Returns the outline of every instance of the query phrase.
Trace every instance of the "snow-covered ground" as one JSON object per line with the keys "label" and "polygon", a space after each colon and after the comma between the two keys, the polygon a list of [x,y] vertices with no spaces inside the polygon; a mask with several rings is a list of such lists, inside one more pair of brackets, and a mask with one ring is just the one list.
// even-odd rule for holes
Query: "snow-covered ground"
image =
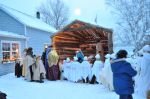
{"label": "snow-covered ground", "polygon": [[[111,92],[103,86],[99,84],[91,85],[92,84],[74,83],[66,81],[47,81],[46,79],[44,83],[27,82],[22,78],[16,78],[13,73],[6,75],[5,75],[0,77],[0,91],[4,92],[8,95],[7,98],[8,99],[119,99],[118,95],[115,94],[115,92]],[[135,94],[133,95],[134,99],[145,99]]]}

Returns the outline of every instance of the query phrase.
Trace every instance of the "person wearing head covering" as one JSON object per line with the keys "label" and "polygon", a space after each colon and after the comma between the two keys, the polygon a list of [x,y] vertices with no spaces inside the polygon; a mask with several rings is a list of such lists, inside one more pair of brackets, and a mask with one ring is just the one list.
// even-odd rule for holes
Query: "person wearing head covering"
{"label": "person wearing head covering", "polygon": [[33,68],[33,80],[38,82],[42,83],[45,82],[41,80],[44,79],[46,75],[46,72],[42,61],[40,55],[37,55],[36,58],[36,64]]}
{"label": "person wearing head covering", "polygon": [[50,53],[48,55],[48,66],[49,64],[48,73],[48,80],[58,80],[59,78],[59,71],[60,73],[59,68],[59,57],[55,49],[52,49]]}
{"label": "person wearing head covering", "polygon": [[30,46],[27,50],[27,53],[25,59],[25,66],[26,70],[24,71],[26,71],[25,78],[27,81],[33,81],[33,67],[35,66],[35,62],[32,49]]}
{"label": "person wearing head covering", "polygon": [[135,76],[136,76],[137,72],[133,69],[130,63],[125,60],[127,56],[127,51],[125,50],[120,50],[117,52],[116,59],[111,61],[111,67],[113,74],[113,79],[114,91],[121,97],[118,99],[133,99],[132,95],[134,92],[134,82],[132,78]]}
{"label": "person wearing head covering", "polygon": [[67,59],[66,59],[64,64],[63,62],[63,75],[64,79],[69,80],[70,70],[70,58],[68,56]]}
{"label": "person wearing head covering", "polygon": [[22,56],[20,65],[22,65],[22,76],[24,77],[26,73],[26,72],[25,69],[26,71],[25,67],[26,69],[25,63],[25,59],[27,51],[27,49],[24,49],[23,54]]}
{"label": "person wearing head covering", "polygon": [[48,61],[48,56],[52,49],[52,46],[48,46],[45,51],[45,56],[44,54],[45,58],[45,62],[44,60],[45,63],[44,68],[45,66],[46,73],[46,77],[48,80],[48,70],[49,66]]}
{"label": "person wearing head covering", "polygon": [[83,59],[84,59],[84,55],[82,51],[81,50],[80,48],[77,52],[76,50],[76,57],[78,58],[78,62],[82,63]]}
{"label": "person wearing head covering", "polygon": [[89,79],[91,75],[91,65],[88,60],[87,55],[86,57],[85,55],[84,60],[81,64],[82,72],[82,76],[83,82],[84,82],[88,83],[89,81]]}
{"label": "person wearing head covering", "polygon": [[75,60],[72,62],[71,61],[70,67],[70,71],[71,73],[70,74],[69,81],[74,82],[79,82],[77,81],[81,80],[81,65],[78,61],[78,58],[76,57],[72,58]]}
{"label": "person wearing head covering", "polygon": [[146,97],[146,92],[147,94],[148,89],[150,89],[150,45],[145,45],[143,48],[143,56],[141,62],[141,69],[140,73],[139,78],[137,81],[137,90],[136,88],[137,93],[141,95]]}
{"label": "person wearing head covering", "polygon": [[92,84],[96,83],[100,83],[100,73],[103,67],[103,64],[101,60],[100,59],[100,55],[98,54],[95,56],[96,60],[93,65],[92,70],[92,78],[90,83]]}
{"label": "person wearing head covering", "polygon": [[110,54],[106,54],[108,55],[105,55],[105,60],[104,67],[101,72],[100,75],[100,80],[102,84],[108,88],[109,88],[110,91],[114,90],[113,85],[113,76],[110,63],[111,59],[112,55],[111,57],[112,53],[110,56]]}

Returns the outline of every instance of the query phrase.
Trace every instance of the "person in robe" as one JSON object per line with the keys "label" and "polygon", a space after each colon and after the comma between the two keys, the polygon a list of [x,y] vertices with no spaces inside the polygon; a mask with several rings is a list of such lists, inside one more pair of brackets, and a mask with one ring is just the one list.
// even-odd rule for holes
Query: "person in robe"
{"label": "person in robe", "polygon": [[77,57],[73,57],[74,61],[70,63],[70,74],[69,81],[73,82],[77,82],[81,80],[82,79],[81,76],[81,65],[78,61],[78,58]]}
{"label": "person in robe", "polygon": [[104,64],[103,63],[100,59],[100,55],[98,54],[95,56],[96,60],[93,65],[92,70],[92,78],[90,83],[92,84],[97,83],[97,84],[100,83],[100,73],[102,69]]}
{"label": "person in robe", "polygon": [[25,59],[27,51],[27,49],[24,49],[23,54],[22,56],[20,65],[22,65],[22,76],[25,77],[26,72],[25,69],[26,71],[25,67],[26,69],[25,63]]}
{"label": "person in robe", "polygon": [[42,61],[40,55],[37,55],[36,58],[36,65],[34,65],[33,70],[33,80],[37,82],[43,83],[44,81],[43,80],[45,77],[46,76],[46,72]]}
{"label": "person in robe", "polygon": [[41,59],[44,65],[45,66],[46,61],[45,63],[46,59],[46,53],[47,47],[43,49],[45,50],[43,51]]}
{"label": "person in robe", "polygon": [[22,66],[20,64],[20,60],[18,59],[16,60],[15,69],[15,76],[18,78],[22,76]]}
{"label": "person in robe", "polygon": [[125,60],[127,57],[127,51],[125,50],[119,50],[117,53],[116,57],[117,57],[116,59],[111,61],[111,67],[113,74],[113,79],[114,91],[118,94],[120,98],[118,99],[133,99],[132,95],[134,92],[134,82],[132,78],[138,73],[132,68],[132,67],[130,63]]}
{"label": "person in robe", "polygon": [[78,58],[78,62],[82,63],[83,59],[84,59],[84,55],[82,51],[81,50],[80,48],[77,52],[76,50],[76,57]]}
{"label": "person in robe", "polygon": [[81,64],[82,70],[82,77],[84,84],[85,82],[88,83],[91,76],[91,65],[88,60],[87,55],[86,57],[85,55],[84,60]]}
{"label": "person in robe", "polygon": [[63,65],[63,76],[65,80],[69,80],[70,76],[70,72],[71,74],[70,69],[70,58],[68,57],[65,61],[65,63]]}
{"label": "person in robe", "polygon": [[146,94],[148,90],[150,87],[150,71],[149,73],[150,69],[150,45],[145,45],[143,48],[143,56],[141,62],[141,69],[140,73],[139,78],[137,81],[137,87],[136,92],[141,95],[145,97],[146,97]]}
{"label": "person in robe", "polygon": [[25,79],[28,81],[33,81],[33,67],[35,66],[35,62],[32,49],[30,46],[27,50],[27,53],[25,59],[25,70],[26,68],[25,72],[26,71],[25,75]]}
{"label": "person in robe", "polygon": [[46,52],[45,55],[46,53],[45,58],[45,66],[44,64],[46,72],[46,77],[48,80],[48,68],[49,70],[48,57],[49,53],[51,52],[52,46],[48,46],[48,48],[46,48]]}
{"label": "person in robe", "polygon": [[111,55],[109,54],[105,55],[106,60],[105,58],[105,60],[104,67],[101,72],[100,75],[100,80],[102,84],[108,88],[109,88],[110,91],[114,90],[113,85],[113,76],[110,63],[111,59]]}
{"label": "person in robe", "polygon": [[48,55],[48,66],[49,64],[48,73],[48,80],[58,80],[59,78],[59,71],[60,73],[59,68],[59,57],[55,49],[52,49],[50,53]]}

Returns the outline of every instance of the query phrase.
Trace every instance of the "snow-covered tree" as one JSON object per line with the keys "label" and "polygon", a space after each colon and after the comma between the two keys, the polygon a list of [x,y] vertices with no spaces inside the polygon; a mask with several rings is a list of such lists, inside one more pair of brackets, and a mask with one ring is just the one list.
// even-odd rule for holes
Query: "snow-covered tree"
{"label": "snow-covered tree", "polygon": [[107,0],[107,4],[114,8],[115,15],[116,14],[119,18],[117,19],[119,19],[117,23],[118,24],[117,35],[121,40],[124,44],[130,44],[134,45],[135,49],[139,50],[143,45],[145,38],[146,35],[150,34],[150,1],[148,0]]}
{"label": "snow-covered tree", "polygon": [[47,23],[53,27],[57,30],[61,29],[65,24],[66,26],[67,21],[68,23],[69,17],[69,9],[67,5],[65,5],[65,3],[61,0],[48,0],[44,3],[42,3],[38,9],[42,16],[42,19]]}

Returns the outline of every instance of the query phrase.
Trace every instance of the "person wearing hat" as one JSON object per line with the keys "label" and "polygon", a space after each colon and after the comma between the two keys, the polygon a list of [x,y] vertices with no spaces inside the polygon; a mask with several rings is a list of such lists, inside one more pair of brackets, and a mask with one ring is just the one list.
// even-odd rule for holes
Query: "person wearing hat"
{"label": "person wearing hat", "polygon": [[150,77],[149,79],[150,75],[150,45],[145,45],[143,48],[143,57],[141,61],[141,69],[139,78],[137,82],[137,90],[136,88],[137,93],[145,97],[146,97],[146,92],[147,94],[148,89],[150,89]]}
{"label": "person wearing hat", "polygon": [[85,55],[84,60],[81,64],[82,72],[82,76],[83,82],[84,82],[88,83],[89,81],[89,79],[91,75],[91,65],[88,60],[87,55],[86,57]]}
{"label": "person wearing hat", "polygon": [[92,78],[90,83],[92,84],[96,83],[100,83],[100,73],[102,69],[104,64],[102,62],[100,59],[100,55],[98,54],[95,56],[96,60],[93,65],[92,70]]}
{"label": "person wearing hat", "polygon": [[36,64],[33,69],[33,80],[37,82],[43,83],[44,81],[41,80],[44,79],[46,75],[46,73],[43,63],[41,59],[41,57],[42,56],[38,55],[36,57]]}
{"label": "person wearing hat", "polygon": [[136,76],[137,72],[133,69],[130,63],[125,60],[127,57],[127,51],[125,50],[120,50],[117,52],[116,59],[111,61],[111,67],[113,74],[113,79],[114,91],[121,97],[118,99],[133,99],[132,95],[134,92],[134,82],[132,78],[135,76]]}
{"label": "person wearing hat", "polygon": [[76,57],[78,58],[78,62],[82,63],[84,58],[84,55],[82,51],[81,50],[80,48],[77,52],[76,50]]}

